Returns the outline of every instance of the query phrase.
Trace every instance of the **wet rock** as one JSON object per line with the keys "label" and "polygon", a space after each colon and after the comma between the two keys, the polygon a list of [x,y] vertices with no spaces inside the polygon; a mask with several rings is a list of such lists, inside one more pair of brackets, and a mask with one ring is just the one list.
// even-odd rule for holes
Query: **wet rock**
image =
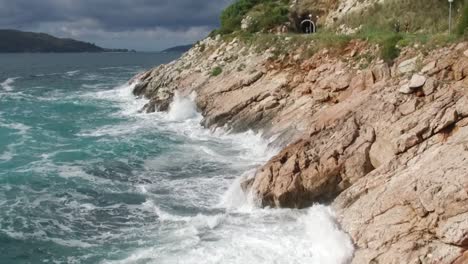
{"label": "wet rock", "polygon": [[148,85],[148,82],[144,81],[146,82],[140,82],[136,84],[133,90],[133,94],[136,96],[138,96],[144,94],[144,92]]}
{"label": "wet rock", "polygon": [[[369,158],[369,152],[375,136],[372,128],[359,128],[352,118],[339,126],[344,129],[333,135],[325,130],[308,140],[301,140],[287,147],[264,166],[257,171],[253,185],[252,190],[262,206],[298,208],[304,208],[316,202],[324,202],[328,201],[344,188],[355,182],[374,169]],[[331,140],[325,145],[320,144],[314,145],[323,140],[329,140],[331,135]]]}

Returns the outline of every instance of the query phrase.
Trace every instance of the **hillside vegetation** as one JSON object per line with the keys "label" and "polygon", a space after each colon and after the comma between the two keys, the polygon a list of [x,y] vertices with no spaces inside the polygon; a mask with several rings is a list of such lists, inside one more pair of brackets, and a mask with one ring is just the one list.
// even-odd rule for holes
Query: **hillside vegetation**
{"label": "hillside vegetation", "polygon": [[[410,45],[416,45],[427,50],[468,37],[468,0],[460,0],[453,3],[453,33],[448,35],[448,10],[449,6],[447,0],[397,0],[377,1],[362,8],[345,14],[331,24],[324,26],[328,15],[339,7],[341,1],[335,0],[299,0],[295,1],[281,0],[237,0],[221,14],[221,28],[213,33],[220,34],[229,39],[235,37],[259,46],[260,51],[268,47],[273,47],[278,54],[288,53],[288,49],[303,47],[305,56],[309,56],[322,48],[340,48],[353,39],[361,39],[377,44],[380,48],[380,57],[389,63],[398,56],[401,48]],[[318,16],[318,34],[308,35],[298,34],[297,19],[301,19],[306,14],[313,14]],[[279,34],[271,34],[284,27],[288,28],[288,33]],[[241,28],[243,23],[247,23],[248,27]]]}

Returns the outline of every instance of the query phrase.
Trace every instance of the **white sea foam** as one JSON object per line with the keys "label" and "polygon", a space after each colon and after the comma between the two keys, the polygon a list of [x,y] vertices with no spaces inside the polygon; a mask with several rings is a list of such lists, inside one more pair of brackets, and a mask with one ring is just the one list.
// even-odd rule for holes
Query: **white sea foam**
{"label": "white sea foam", "polygon": [[0,85],[4,90],[8,91],[12,91],[14,89],[13,84],[18,78],[19,80],[19,77],[14,77],[12,78],[7,78],[4,82],[0,83]]}
{"label": "white sea foam", "polygon": [[74,71],[69,71],[65,73],[66,75],[70,77],[74,76],[80,72],[80,70],[72,70]]}
{"label": "white sea foam", "polygon": [[[210,131],[200,126],[201,116],[196,110],[195,95],[184,97],[176,94],[168,113],[141,114],[137,112],[147,100],[135,100],[132,94],[133,85],[125,85],[109,91],[93,93],[93,98],[115,101],[123,108],[119,114],[133,117],[127,124],[102,127],[92,131],[83,131],[80,136],[100,136],[107,135],[118,136],[156,129],[160,132],[183,137],[184,145],[170,155],[156,157],[145,161],[145,169],[156,174],[181,163],[179,170],[192,170],[190,166],[185,169],[182,165],[193,160],[202,159],[229,165],[229,167],[250,170],[234,181],[229,174],[216,176],[173,179],[158,176],[157,184],[139,184],[135,189],[149,198],[141,207],[144,211],[154,213],[162,226],[157,228],[164,231],[163,235],[158,236],[153,245],[145,245],[129,254],[126,258],[118,261],[106,261],[102,263],[156,263],[160,264],[187,263],[225,263],[229,264],[246,263],[279,263],[340,264],[349,263],[353,255],[353,245],[349,237],[340,229],[330,208],[319,204],[307,210],[289,210],[261,209],[256,207],[251,196],[245,195],[239,184],[255,172],[254,167],[260,165],[278,151],[267,147],[270,141],[251,131],[240,134],[230,134],[223,130]],[[217,213],[191,215],[180,215],[159,205],[158,199],[172,199],[171,203],[191,205],[215,211]],[[172,194],[152,194],[153,188],[166,187]]]}
{"label": "white sea foam", "polygon": [[273,263],[345,264],[350,262],[353,255],[353,245],[347,235],[340,231],[339,226],[334,219],[334,214],[328,207],[317,205],[307,210],[287,210],[259,209],[246,213],[221,214],[212,216],[200,215],[192,217],[179,217],[164,215],[165,221],[186,222],[173,231],[170,239],[164,247],[156,246],[138,249],[125,259],[118,261],[106,261],[103,263],[135,263],[143,260],[147,263],[169,264],[176,263],[225,263],[229,264],[250,263],[268,264]]}
{"label": "white sea foam", "polygon": [[177,91],[174,96],[174,99],[169,108],[169,111],[167,116],[169,120],[174,121],[183,121],[188,119],[192,119],[200,116],[197,110],[196,104],[195,103],[196,93],[192,93],[189,97],[182,97]]}

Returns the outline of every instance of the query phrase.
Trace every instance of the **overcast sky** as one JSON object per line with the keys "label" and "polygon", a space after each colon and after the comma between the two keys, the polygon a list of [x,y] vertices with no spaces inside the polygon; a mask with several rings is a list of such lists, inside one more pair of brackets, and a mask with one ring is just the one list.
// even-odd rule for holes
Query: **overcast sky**
{"label": "overcast sky", "polygon": [[107,48],[126,48],[144,51],[155,51],[178,45],[192,43],[204,37],[212,30],[218,26],[220,11],[234,0],[0,0],[0,29],[15,29],[47,33],[61,37],[69,37],[94,43]]}

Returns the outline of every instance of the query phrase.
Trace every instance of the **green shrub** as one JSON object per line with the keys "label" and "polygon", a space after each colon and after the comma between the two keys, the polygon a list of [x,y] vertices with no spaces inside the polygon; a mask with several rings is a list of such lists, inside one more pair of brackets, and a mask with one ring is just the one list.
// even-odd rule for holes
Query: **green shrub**
{"label": "green shrub", "polygon": [[221,17],[221,23],[220,34],[228,34],[240,29],[242,19],[246,15],[248,11],[256,5],[260,0],[238,0],[233,4],[229,6],[222,12]]}
{"label": "green shrub", "polygon": [[465,6],[464,6],[460,20],[457,26],[456,32],[459,36],[463,36],[464,34],[468,33],[468,1],[465,1]]}
{"label": "green shrub", "polygon": [[204,52],[206,49],[206,45],[205,44],[201,44],[199,50],[200,52]]}
{"label": "green shrub", "polygon": [[285,22],[288,20],[289,8],[288,9],[289,1],[287,0],[238,0],[223,11],[221,15],[221,27],[219,31],[220,34],[229,34],[238,30],[240,31],[242,19],[251,11],[254,18],[253,32],[257,32]]}
{"label": "green shrub", "polygon": [[397,47],[397,43],[402,40],[402,36],[400,34],[396,34],[388,37],[384,39],[381,43],[380,56],[384,61],[388,63],[392,63],[394,59],[398,57],[400,52],[399,48]]}
{"label": "green shrub", "polygon": [[213,68],[211,72],[211,76],[215,77],[220,75],[222,72],[222,68],[218,66],[214,68]]}
{"label": "green shrub", "polygon": [[247,14],[252,17],[252,24],[249,29],[250,32],[255,32],[266,31],[276,26],[283,24],[289,20],[288,16],[289,12],[289,8],[287,4],[283,2],[268,2],[256,6]]}

